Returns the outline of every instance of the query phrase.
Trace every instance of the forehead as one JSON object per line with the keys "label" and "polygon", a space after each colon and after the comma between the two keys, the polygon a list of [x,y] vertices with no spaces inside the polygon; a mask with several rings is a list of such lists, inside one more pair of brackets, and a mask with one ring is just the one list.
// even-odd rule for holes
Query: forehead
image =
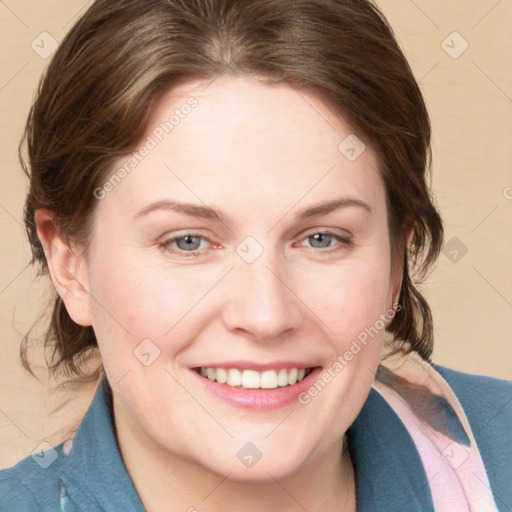
{"label": "forehead", "polygon": [[[188,82],[164,93],[154,105],[145,134],[138,148],[139,153],[146,147],[145,156],[135,163],[129,174],[110,195],[123,203],[128,208],[167,198],[206,203],[216,208],[230,205],[254,214],[268,208],[281,211],[294,205],[306,206],[309,201],[326,200],[326,194],[336,197],[345,195],[374,203],[382,200],[383,187],[372,148],[364,145],[344,119],[333,114],[328,107],[315,97],[286,85],[268,85],[250,77],[223,76],[211,82]],[[113,172],[128,160],[128,155],[115,162]]]}

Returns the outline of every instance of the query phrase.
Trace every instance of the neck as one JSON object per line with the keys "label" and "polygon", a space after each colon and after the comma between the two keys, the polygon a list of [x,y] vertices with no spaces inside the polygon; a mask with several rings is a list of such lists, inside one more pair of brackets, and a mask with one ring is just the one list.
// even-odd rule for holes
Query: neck
{"label": "neck", "polygon": [[[229,480],[229,474],[220,475],[203,466],[164,450],[153,443],[134,424],[123,417],[123,422],[117,422],[116,431],[119,449],[132,481],[147,512],[174,510],[182,510],[190,512],[225,512],[242,509],[246,512],[294,511],[301,509],[310,512],[355,512],[355,481],[352,461],[345,436],[326,453],[312,461],[306,462],[293,474],[276,480],[269,471],[269,480],[252,483]],[[114,401],[114,417],[118,418],[118,412]]]}

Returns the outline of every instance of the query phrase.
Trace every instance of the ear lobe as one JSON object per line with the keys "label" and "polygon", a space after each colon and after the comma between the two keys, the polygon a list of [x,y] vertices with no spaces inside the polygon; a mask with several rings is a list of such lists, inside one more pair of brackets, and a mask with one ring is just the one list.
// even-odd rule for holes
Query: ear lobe
{"label": "ear lobe", "polygon": [[69,315],[74,322],[83,326],[91,326],[90,296],[88,292],[88,283],[85,263],[76,250],[74,250],[62,239],[57,230],[53,215],[50,211],[40,209],[35,212],[35,220],[38,236],[44,250],[52,282],[57,292],[62,299]]}

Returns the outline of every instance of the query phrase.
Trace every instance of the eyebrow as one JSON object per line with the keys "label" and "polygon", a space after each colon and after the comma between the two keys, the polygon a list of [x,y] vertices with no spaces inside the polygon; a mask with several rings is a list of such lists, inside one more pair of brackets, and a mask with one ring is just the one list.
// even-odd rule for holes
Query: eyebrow
{"label": "eyebrow", "polygon": [[[167,210],[185,214],[193,217],[217,220],[224,223],[227,219],[220,211],[210,207],[197,204],[168,200],[159,200],[148,205],[139,210],[133,218],[136,219],[145,216],[154,211],[159,210]],[[294,216],[294,220],[302,220],[318,216],[325,215],[337,209],[351,207],[357,207],[362,209],[371,214],[373,213],[371,207],[365,202],[355,198],[346,197],[332,200],[302,209]]]}
{"label": "eyebrow", "polygon": [[310,207],[301,210],[294,216],[295,220],[301,220],[317,216],[325,215],[337,209],[349,207],[357,207],[361,208],[371,215],[373,212],[370,206],[365,202],[359,199],[346,197],[347,198],[340,198],[329,201]]}
{"label": "eyebrow", "polygon": [[159,200],[148,205],[139,210],[133,219],[136,219],[145,216],[154,211],[159,210],[167,210],[185,214],[190,216],[209,219],[213,219],[224,222],[225,218],[221,212],[215,209],[209,207],[191,203],[167,200]]}

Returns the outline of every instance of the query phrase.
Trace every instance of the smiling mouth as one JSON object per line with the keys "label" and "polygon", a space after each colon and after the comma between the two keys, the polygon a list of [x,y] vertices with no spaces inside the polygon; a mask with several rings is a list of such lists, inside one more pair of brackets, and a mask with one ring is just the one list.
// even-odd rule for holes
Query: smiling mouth
{"label": "smiling mouth", "polygon": [[292,386],[297,383],[305,379],[315,368],[283,368],[275,370],[258,371],[249,369],[242,370],[235,368],[221,368],[201,367],[194,369],[198,374],[207,379],[230,387],[244,389],[273,389]]}

